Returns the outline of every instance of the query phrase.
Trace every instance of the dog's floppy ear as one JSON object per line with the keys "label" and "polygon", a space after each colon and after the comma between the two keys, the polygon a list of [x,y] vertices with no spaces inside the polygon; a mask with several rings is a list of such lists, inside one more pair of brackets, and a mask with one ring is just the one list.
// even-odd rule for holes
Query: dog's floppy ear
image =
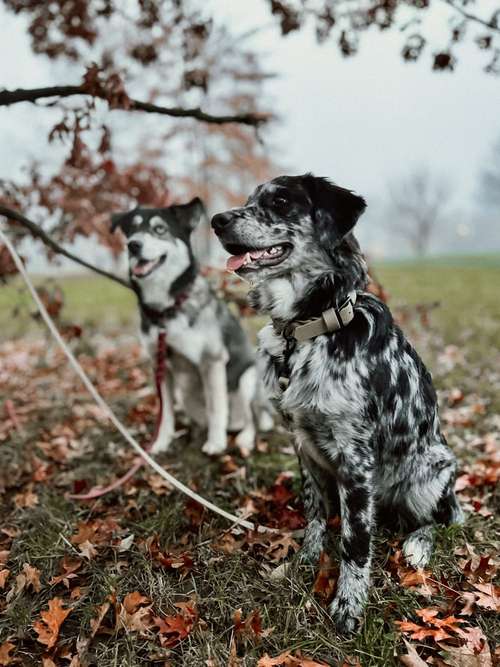
{"label": "dog's floppy ear", "polygon": [[365,200],[351,191],[333,184],[327,178],[317,177],[307,173],[303,178],[304,185],[310,197],[313,207],[313,217],[319,241],[324,247],[332,249],[338,245],[347,234],[351,231],[366,207]]}
{"label": "dog's floppy ear", "polygon": [[112,214],[111,219],[111,225],[110,230],[112,233],[115,232],[118,227],[120,227],[126,215],[126,213],[121,212],[123,213],[120,213]]}
{"label": "dog's floppy ear", "polygon": [[199,197],[192,198],[192,200],[185,204],[177,205],[174,208],[177,217],[190,234],[198,225],[202,218],[207,218],[207,213],[204,205],[202,201]]}

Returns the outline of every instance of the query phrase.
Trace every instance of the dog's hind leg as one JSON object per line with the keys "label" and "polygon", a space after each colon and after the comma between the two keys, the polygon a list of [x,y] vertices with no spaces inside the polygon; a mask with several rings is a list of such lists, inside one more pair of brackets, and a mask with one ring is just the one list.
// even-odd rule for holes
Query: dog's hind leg
{"label": "dog's hind leg", "polygon": [[408,517],[410,524],[417,525],[417,529],[410,533],[403,544],[403,553],[407,561],[414,567],[423,567],[428,563],[432,555],[434,543],[434,525],[439,524],[449,525],[464,523],[464,515],[454,491],[454,486],[456,474],[456,461],[451,451],[440,442],[432,447],[424,463],[420,464],[419,475],[415,477],[410,487],[401,494],[402,499],[402,515]]}

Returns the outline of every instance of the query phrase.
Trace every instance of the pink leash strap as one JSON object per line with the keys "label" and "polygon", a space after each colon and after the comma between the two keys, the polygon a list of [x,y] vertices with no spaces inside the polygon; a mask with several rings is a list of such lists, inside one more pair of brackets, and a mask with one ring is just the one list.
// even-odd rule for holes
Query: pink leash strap
{"label": "pink leash strap", "polygon": [[[160,433],[160,429],[163,417],[164,408],[161,388],[166,376],[166,359],[167,355],[166,332],[164,329],[160,329],[157,342],[157,349],[155,373],[155,383],[158,402],[159,407],[156,419],[154,434],[152,440],[144,447],[145,451],[150,451],[154,445]],[[144,459],[138,458],[131,468],[124,475],[105,487],[95,486],[87,492],[82,494],[70,494],[69,498],[80,500],[92,500],[103,496],[110,492],[115,490],[121,486],[134,476],[137,471],[144,465]]]}

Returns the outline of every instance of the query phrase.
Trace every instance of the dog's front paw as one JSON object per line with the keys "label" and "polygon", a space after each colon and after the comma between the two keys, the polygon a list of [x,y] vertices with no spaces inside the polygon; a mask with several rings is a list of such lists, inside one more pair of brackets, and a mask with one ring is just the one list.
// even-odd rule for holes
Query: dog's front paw
{"label": "dog's front paw", "polygon": [[169,448],[174,438],[174,434],[173,432],[170,434],[166,434],[156,439],[151,447],[150,452],[153,455],[155,455],[166,452]]}
{"label": "dog's front paw", "polygon": [[329,609],[329,613],[336,628],[339,633],[345,635],[350,635],[356,630],[360,622],[360,612],[358,613],[351,607],[346,599],[342,597],[336,597],[331,604]]}
{"label": "dog's front paw", "polygon": [[227,444],[226,440],[222,441],[209,440],[203,445],[202,449],[203,453],[204,453],[210,456],[214,456],[225,452]]}

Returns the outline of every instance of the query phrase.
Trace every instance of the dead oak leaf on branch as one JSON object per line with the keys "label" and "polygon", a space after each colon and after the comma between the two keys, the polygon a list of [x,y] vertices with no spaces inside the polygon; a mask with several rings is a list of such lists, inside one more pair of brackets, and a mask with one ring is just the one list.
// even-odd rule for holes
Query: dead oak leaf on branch
{"label": "dead oak leaf on branch", "polygon": [[37,621],[32,625],[38,635],[37,641],[51,648],[56,644],[59,634],[60,627],[66,618],[71,612],[71,609],[64,609],[60,598],[55,597],[50,600],[48,604],[49,609],[40,613],[42,621]]}

